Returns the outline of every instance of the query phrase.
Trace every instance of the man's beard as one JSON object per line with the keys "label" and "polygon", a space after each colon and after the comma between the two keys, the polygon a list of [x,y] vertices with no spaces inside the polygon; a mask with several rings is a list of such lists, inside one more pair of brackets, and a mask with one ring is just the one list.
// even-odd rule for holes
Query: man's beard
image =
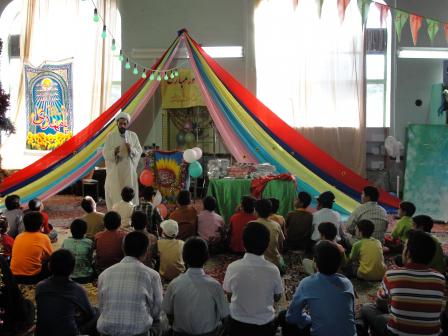
{"label": "man's beard", "polygon": [[118,129],[120,133],[120,134],[124,134],[126,132],[126,128],[124,127],[119,127]]}

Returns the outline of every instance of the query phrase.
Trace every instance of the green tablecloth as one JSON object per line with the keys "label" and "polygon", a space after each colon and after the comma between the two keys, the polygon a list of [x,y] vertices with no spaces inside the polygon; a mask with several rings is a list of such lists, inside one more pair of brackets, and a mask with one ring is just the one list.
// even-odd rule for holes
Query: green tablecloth
{"label": "green tablecloth", "polygon": [[[207,195],[214,196],[217,200],[218,207],[217,211],[224,219],[227,224],[231,216],[240,202],[242,196],[250,195],[251,179],[211,179],[208,186]],[[263,191],[262,196],[264,198],[276,198],[280,200],[280,205],[278,213],[284,216],[294,208],[294,200],[296,196],[296,191],[294,181],[272,180],[267,183]]]}

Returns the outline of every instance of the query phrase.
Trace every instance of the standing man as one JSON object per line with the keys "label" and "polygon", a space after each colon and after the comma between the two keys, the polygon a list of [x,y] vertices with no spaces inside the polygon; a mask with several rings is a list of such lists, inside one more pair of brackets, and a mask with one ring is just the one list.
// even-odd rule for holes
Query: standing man
{"label": "standing man", "polygon": [[105,160],[107,174],[105,184],[105,192],[107,209],[111,210],[113,205],[121,200],[121,192],[124,187],[130,187],[134,190],[135,195],[132,201],[134,205],[139,205],[139,200],[137,166],[142,153],[142,149],[137,134],[127,129],[130,122],[130,117],[128,113],[120,112],[116,117],[118,131],[112,131],[108,136],[105,142],[103,150],[103,156]]}

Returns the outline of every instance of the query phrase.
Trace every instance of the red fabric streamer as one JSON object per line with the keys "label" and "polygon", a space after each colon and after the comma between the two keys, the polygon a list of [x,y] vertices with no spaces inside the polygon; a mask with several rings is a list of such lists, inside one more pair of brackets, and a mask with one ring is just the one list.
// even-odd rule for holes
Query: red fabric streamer
{"label": "red fabric streamer", "polygon": [[257,178],[253,179],[251,183],[251,187],[250,189],[251,193],[255,198],[259,198],[261,195],[267,183],[273,180],[295,181],[294,182],[296,187],[297,187],[297,183],[295,177],[288,173],[281,173],[283,174],[275,175],[270,175],[265,177]]}
{"label": "red fabric streamer", "polygon": [[338,13],[341,21],[341,25],[343,23],[345,16],[346,9],[348,6],[350,2],[350,0],[339,0],[337,1]]}
{"label": "red fabric streamer", "polygon": [[383,4],[377,3],[375,3],[380,12],[380,21],[381,27],[385,27],[386,26],[386,22],[389,11],[389,6]]}
{"label": "red fabric streamer", "polygon": [[[268,125],[270,130],[281,140],[307,160],[330,176],[360,193],[365,186],[372,185],[369,181],[336,160],[318,147],[286,123],[268,108],[243,86],[230,74],[225,70],[213,59],[206,54],[200,45],[187,34],[186,34],[188,42],[194,45],[216,75],[224,84],[232,94],[254,114],[263,124]],[[380,190],[380,201],[392,207],[398,208],[400,201],[399,199],[383,190]]]}

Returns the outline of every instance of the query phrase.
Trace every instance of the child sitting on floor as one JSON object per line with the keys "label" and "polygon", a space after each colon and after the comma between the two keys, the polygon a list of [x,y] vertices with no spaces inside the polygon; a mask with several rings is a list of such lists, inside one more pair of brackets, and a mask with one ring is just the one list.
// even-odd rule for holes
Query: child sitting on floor
{"label": "child sitting on floor", "polygon": [[44,206],[41,200],[37,198],[34,198],[28,202],[28,210],[25,211],[25,213],[29,211],[37,211],[41,213],[44,219],[44,221],[41,232],[49,236],[51,242],[54,243],[56,242],[58,238],[58,234],[57,232],[51,224],[49,224],[49,218],[48,214],[44,211]]}
{"label": "child sitting on floor", "polygon": [[198,235],[202,238],[207,242],[210,253],[217,253],[222,250],[222,244],[225,238],[224,221],[222,217],[215,212],[217,204],[216,199],[212,196],[206,196],[203,201],[204,210],[201,211],[198,216]]}
{"label": "child sitting on floor", "polygon": [[268,219],[272,220],[278,223],[280,226],[284,235],[286,234],[285,223],[285,218],[281,215],[277,214],[280,204],[279,200],[275,198],[269,198],[270,201],[272,206],[271,213]]}
{"label": "child sitting on floor", "polygon": [[134,190],[130,187],[123,187],[121,194],[122,199],[117,203],[113,205],[112,210],[116,212],[120,215],[121,219],[121,230],[128,232],[132,232],[131,223],[131,217],[135,207],[132,201],[135,194]]}
{"label": "child sitting on floor", "polygon": [[162,238],[158,242],[158,248],[160,259],[160,266],[159,273],[164,279],[169,281],[177,277],[181,273],[185,271],[185,267],[182,256],[182,252],[184,244],[183,240],[176,239],[179,229],[177,222],[173,220],[166,220],[161,223],[162,233]]}
{"label": "child sitting on floor", "polygon": [[72,236],[67,238],[63,241],[62,248],[70,251],[75,258],[75,266],[71,276],[72,280],[79,283],[87,283],[93,280],[94,272],[92,265],[93,243],[92,239],[84,238],[87,231],[87,223],[81,219],[76,219],[70,224],[70,229]]}
{"label": "child sitting on floor", "polygon": [[11,236],[6,233],[8,229],[8,222],[6,217],[2,216],[0,216],[0,250],[1,248],[0,254],[8,261],[9,261],[12,251],[14,240]]}
{"label": "child sitting on floor", "polygon": [[357,235],[361,234],[361,239],[355,242],[352,248],[349,259],[351,263],[349,267],[348,274],[350,276],[355,276],[360,279],[371,281],[381,281],[386,271],[386,265],[385,267],[381,242],[375,238],[371,237],[375,228],[373,223],[369,220],[362,220],[357,223]]}
{"label": "child sitting on floor", "polygon": [[396,223],[396,225],[390,236],[385,238],[385,245],[393,252],[401,253],[403,249],[404,244],[407,240],[408,233],[413,228],[412,221],[412,217],[417,209],[414,204],[410,202],[405,201],[400,203],[400,206],[398,211],[398,215],[400,218]]}
{"label": "child sitting on floor", "polygon": [[3,216],[6,217],[9,227],[8,234],[14,239],[17,235],[25,230],[23,220],[23,211],[20,204],[20,197],[17,195],[8,195],[5,199],[5,206],[7,210],[3,212]]}
{"label": "child sitting on floor", "polygon": [[247,223],[257,219],[257,217],[254,212],[256,199],[251,196],[243,196],[241,201],[241,205],[235,214],[232,215],[230,219],[230,251],[237,253],[244,253],[245,249],[243,243],[243,229]]}
{"label": "child sitting on floor", "polygon": [[188,238],[197,234],[197,210],[191,204],[191,193],[187,190],[181,190],[177,196],[177,208],[170,214],[169,218],[177,222],[179,227],[178,238],[182,240],[186,240]]}
{"label": "child sitting on floor", "polygon": [[[335,243],[337,247],[341,254],[341,268],[346,266],[347,260],[344,247],[340,244],[336,242],[337,230],[336,225],[331,222],[324,222],[318,225],[318,230],[320,234],[320,241],[329,241]],[[303,268],[305,273],[310,275],[316,273],[317,270],[315,265],[315,261],[307,258],[304,258],[302,262]]]}
{"label": "child sitting on floor", "polygon": [[313,216],[307,209],[311,202],[311,196],[309,193],[301,191],[298,195],[295,205],[296,208],[292,211],[288,213],[286,220],[286,233],[285,248],[286,250],[303,249],[310,253],[312,244],[311,238],[313,217]]}
{"label": "child sitting on floor", "polygon": [[131,225],[136,232],[140,232],[144,234],[148,237],[149,243],[148,247],[148,251],[144,260],[143,261],[144,264],[149,267],[155,269],[158,262],[157,237],[153,234],[147,231],[148,223],[148,218],[146,212],[136,210],[132,215],[131,220]]}
{"label": "child sitting on floor", "polygon": [[160,224],[163,220],[158,208],[153,204],[156,194],[156,190],[152,186],[148,186],[143,189],[143,197],[140,201],[140,205],[136,206],[135,211],[142,211],[146,214],[148,223],[147,226],[147,231],[159,237]]}

